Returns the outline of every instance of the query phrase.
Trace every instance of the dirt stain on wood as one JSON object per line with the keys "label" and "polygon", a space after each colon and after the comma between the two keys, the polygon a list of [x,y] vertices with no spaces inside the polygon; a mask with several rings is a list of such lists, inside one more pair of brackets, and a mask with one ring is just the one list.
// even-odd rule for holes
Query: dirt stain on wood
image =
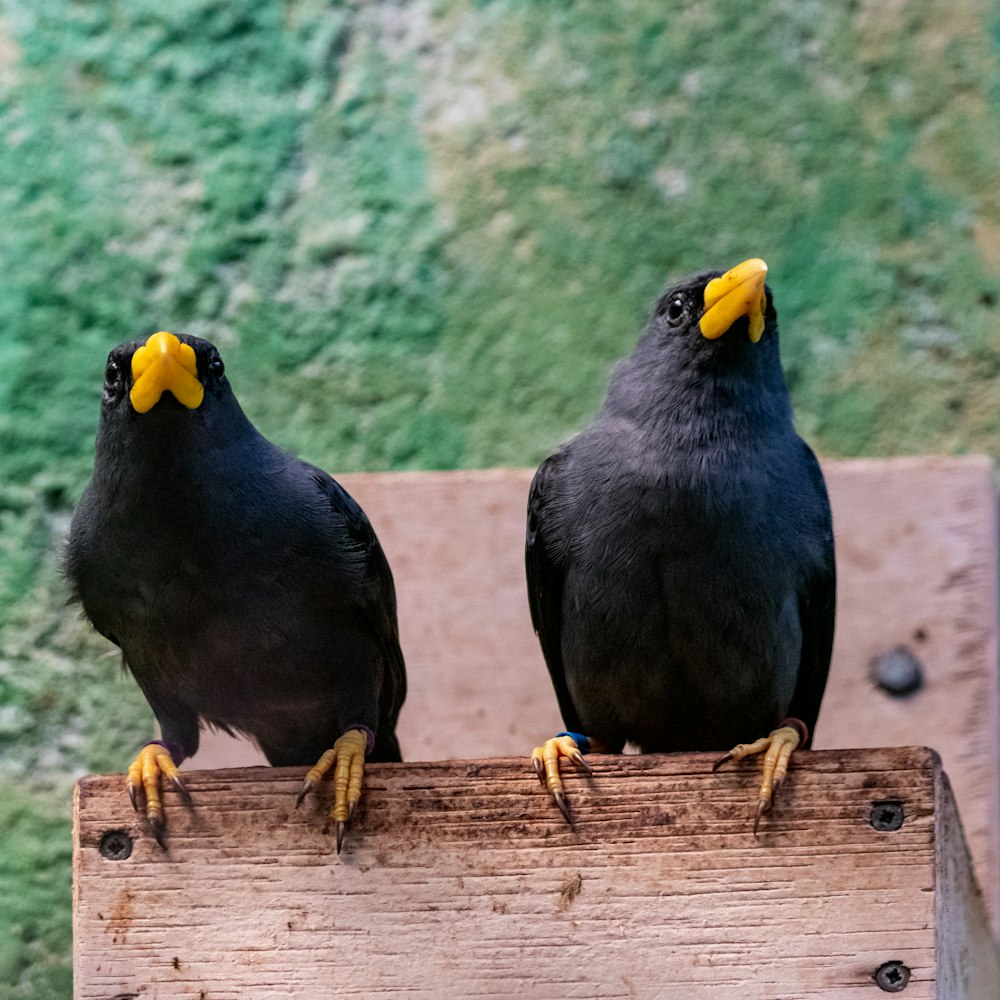
{"label": "dirt stain on wood", "polygon": [[114,944],[126,944],[127,934],[131,928],[135,914],[134,900],[133,893],[128,891],[119,891],[113,900],[107,924],[104,928],[105,935],[110,935]]}
{"label": "dirt stain on wood", "polygon": [[582,879],[581,874],[577,873],[564,880],[560,888],[560,896],[559,909],[564,912],[570,907],[575,899],[580,893],[582,889]]}

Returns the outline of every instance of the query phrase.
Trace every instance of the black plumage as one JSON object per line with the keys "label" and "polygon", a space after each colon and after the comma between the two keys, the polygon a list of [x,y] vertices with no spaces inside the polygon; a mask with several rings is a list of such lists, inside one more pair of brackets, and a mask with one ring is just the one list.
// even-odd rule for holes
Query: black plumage
{"label": "black plumage", "polygon": [[116,645],[151,705],[175,764],[197,751],[200,723],[252,737],[273,765],[313,764],[345,732],[356,727],[367,740],[370,761],[400,761],[395,725],[407,686],[398,636],[394,587],[388,563],[364,511],[329,474],[281,450],[258,432],[238,404],[215,346],[198,338],[159,333],[148,340],[161,354],[141,374],[134,360],[142,339],[121,345],[108,358],[93,478],[75,511],[65,565],[74,594],[94,627]]}
{"label": "black plumage", "polygon": [[[597,749],[619,753],[627,741],[646,752],[721,749],[768,733],[792,715],[812,734],[826,682],[833,639],[835,575],[832,521],[823,479],[813,452],[796,433],[780,363],[776,314],[761,260],[742,273],[704,272],[681,282],[661,296],[632,355],[616,366],[604,406],[593,423],[543,462],[532,483],[528,507],[526,561],[530,610],[567,729],[588,736]],[[731,283],[746,301],[730,307],[722,335],[702,321],[720,294],[712,279]],[[562,806],[561,789],[548,782]]]}

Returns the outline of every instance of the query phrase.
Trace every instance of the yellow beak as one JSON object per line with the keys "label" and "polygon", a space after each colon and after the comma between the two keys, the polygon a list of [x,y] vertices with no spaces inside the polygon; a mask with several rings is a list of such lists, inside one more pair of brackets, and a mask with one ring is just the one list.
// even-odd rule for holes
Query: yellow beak
{"label": "yellow beak", "polygon": [[197,362],[194,350],[189,344],[184,344],[174,335],[164,330],[151,335],[144,345],[136,350],[132,359],[133,384],[130,395],[133,408],[139,413],[146,413],[158,403],[163,393],[169,390],[179,402],[190,409],[197,409],[203,400],[204,389],[197,376]]}
{"label": "yellow beak", "polygon": [[700,329],[705,338],[714,340],[723,335],[737,319],[745,315],[749,317],[749,338],[754,344],[760,340],[764,330],[765,292],[765,280],[768,268],[765,262],[757,257],[745,261],[708,283],[704,295],[704,311],[700,321]]}

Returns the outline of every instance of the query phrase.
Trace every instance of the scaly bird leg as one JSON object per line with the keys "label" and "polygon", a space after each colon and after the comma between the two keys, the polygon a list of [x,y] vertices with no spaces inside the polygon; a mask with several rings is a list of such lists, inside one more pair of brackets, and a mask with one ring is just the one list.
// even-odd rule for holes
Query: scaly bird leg
{"label": "scaly bird leg", "polygon": [[161,848],[166,849],[164,837],[165,826],[158,779],[162,773],[170,780],[186,802],[190,802],[190,795],[181,778],[168,745],[160,741],[152,741],[144,746],[128,768],[126,785],[134,809],[139,812],[140,796],[144,798],[146,816],[154,836]]}
{"label": "scaly bird leg", "polygon": [[590,751],[590,742],[585,735],[563,732],[545,742],[544,746],[534,748],[531,755],[531,762],[541,783],[548,788],[567,823],[572,822],[567,801],[564,792],[559,767],[559,759],[563,756],[588,772],[591,770],[582,754]]}
{"label": "scaly bird leg", "polygon": [[317,786],[327,772],[334,767],[334,799],[329,817],[337,823],[336,850],[340,854],[347,825],[361,796],[365,757],[374,742],[374,733],[364,727],[355,727],[344,732],[335,742],[332,748],[324,752],[314,767],[308,771],[296,802],[297,808],[310,791]]}
{"label": "scaly bird leg", "polygon": [[757,809],[754,822],[754,833],[756,837],[761,816],[771,809],[775,797],[786,777],[792,752],[808,739],[808,729],[799,719],[789,718],[767,736],[748,744],[739,744],[714,763],[713,772],[730,760],[739,761],[747,757],[766,751]]}

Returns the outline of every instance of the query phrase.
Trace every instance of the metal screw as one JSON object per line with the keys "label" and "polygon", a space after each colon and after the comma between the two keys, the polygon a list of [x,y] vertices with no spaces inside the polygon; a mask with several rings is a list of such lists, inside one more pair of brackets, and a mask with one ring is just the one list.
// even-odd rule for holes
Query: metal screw
{"label": "metal screw", "polygon": [[875,830],[882,832],[893,832],[900,829],[903,824],[905,816],[902,802],[897,800],[874,801],[871,809],[869,819],[870,823]]}
{"label": "metal screw", "polygon": [[869,662],[869,675],[873,683],[888,694],[897,698],[905,697],[919,690],[923,683],[923,667],[919,659],[906,647],[900,645],[874,657]]}
{"label": "metal screw", "polygon": [[883,991],[894,993],[903,991],[909,983],[911,972],[901,961],[893,960],[882,964],[875,973],[874,978],[876,983]]}
{"label": "metal screw", "polygon": [[100,854],[105,858],[112,861],[121,861],[130,857],[133,845],[132,839],[126,831],[119,829],[104,832],[99,845]]}

